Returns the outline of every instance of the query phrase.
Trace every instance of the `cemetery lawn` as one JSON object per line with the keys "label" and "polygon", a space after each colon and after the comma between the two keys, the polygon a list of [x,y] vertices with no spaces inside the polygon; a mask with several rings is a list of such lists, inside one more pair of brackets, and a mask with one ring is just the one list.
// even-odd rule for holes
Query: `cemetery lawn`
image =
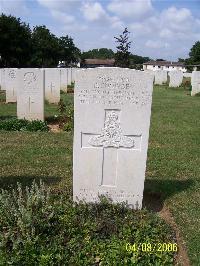
{"label": "cemetery lawn", "polygon": [[[200,197],[200,136],[199,132],[200,126],[200,97],[190,97],[189,91],[181,89],[170,89],[164,86],[155,86],[153,96],[152,114],[151,121],[149,145],[147,166],[145,188],[145,195],[153,199],[154,195],[161,195],[156,204],[160,205],[161,209],[163,204],[170,210],[179,229],[182,237],[185,242],[190,260],[192,265],[196,265],[200,264]],[[68,132],[53,133],[9,132],[2,132],[0,134],[0,188],[6,188],[19,182],[23,185],[31,184],[33,179],[37,180],[41,179],[51,186],[55,188],[65,187],[72,188],[72,133]],[[0,120],[6,116],[16,116],[16,104],[4,104],[0,102]],[[53,105],[45,104],[45,116],[48,117],[59,114],[57,106]],[[73,104],[73,94],[60,94],[66,104]],[[4,96],[0,92],[0,101]]]}

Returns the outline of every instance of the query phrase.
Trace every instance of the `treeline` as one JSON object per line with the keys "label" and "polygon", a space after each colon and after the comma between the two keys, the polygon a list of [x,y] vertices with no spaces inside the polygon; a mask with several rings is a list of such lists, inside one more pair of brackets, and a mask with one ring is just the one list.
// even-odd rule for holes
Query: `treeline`
{"label": "treeline", "polygon": [[[0,14],[0,67],[56,67],[59,61],[65,61],[67,66],[85,59],[88,58],[108,59],[115,58],[116,53],[111,49],[103,48],[90,50],[86,52],[81,52],[79,48],[75,46],[73,39],[67,35],[59,38],[53,34],[44,25],[35,27],[31,30],[30,25],[20,20],[22,19],[11,16],[7,16],[4,14]],[[130,67],[134,68],[139,64],[141,64],[150,60],[149,58],[130,54]]]}
{"label": "treeline", "polygon": [[[101,49],[93,49],[86,52],[83,52],[81,55],[81,59],[83,60],[88,58],[93,59],[110,59],[115,58],[115,52],[111,49],[103,48],[99,48]],[[129,55],[130,65],[133,66],[137,65],[142,64],[149,61],[151,59],[148,57],[144,57],[136,55],[131,54]]]}
{"label": "treeline", "polygon": [[0,65],[6,67],[56,67],[59,61],[66,61],[68,66],[71,62],[76,62],[79,60],[81,52],[75,45],[72,38],[68,35],[58,38],[47,29],[46,26],[36,26],[31,30],[30,26],[19,19],[12,16],[7,16],[1,13],[0,18]]}

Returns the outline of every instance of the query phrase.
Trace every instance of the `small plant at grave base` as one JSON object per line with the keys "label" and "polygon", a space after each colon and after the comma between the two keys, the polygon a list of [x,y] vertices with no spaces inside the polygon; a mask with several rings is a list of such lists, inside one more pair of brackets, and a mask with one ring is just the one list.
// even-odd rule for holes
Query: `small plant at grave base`
{"label": "small plant at grave base", "polygon": [[63,130],[68,132],[73,130],[74,122],[74,110],[73,106],[69,106],[69,108],[67,112],[67,121],[63,126]]}
{"label": "small plant at grave base", "polygon": [[61,99],[58,104],[58,110],[61,116],[63,116],[66,112],[66,106],[63,100]]}
{"label": "small plant at grave base", "polygon": [[184,81],[182,84],[182,88],[183,86],[184,90],[188,90],[191,91],[192,87],[191,86],[191,82],[188,80]]}
{"label": "small plant at grave base", "polygon": [[45,132],[43,131],[48,131],[49,129],[46,122],[45,122],[38,120],[29,121],[24,119],[20,119],[14,118],[13,119],[5,120],[0,121],[0,130],[13,131],[32,131],[30,132],[40,131]]}
{"label": "small plant at grave base", "polygon": [[[170,243],[175,245],[173,234],[169,226],[157,216],[144,210],[133,211],[127,208],[126,204],[112,204],[107,198],[102,198],[100,204],[95,204],[73,203],[69,192],[64,191],[59,194],[50,190],[41,182],[39,186],[34,182],[31,187],[23,189],[18,183],[17,189],[11,191],[1,190],[0,195],[0,265],[67,265],[77,265],[81,266],[90,265],[162,265],[173,265],[175,252],[168,252],[158,251],[159,244]],[[148,247],[147,244],[151,244],[152,248]]]}

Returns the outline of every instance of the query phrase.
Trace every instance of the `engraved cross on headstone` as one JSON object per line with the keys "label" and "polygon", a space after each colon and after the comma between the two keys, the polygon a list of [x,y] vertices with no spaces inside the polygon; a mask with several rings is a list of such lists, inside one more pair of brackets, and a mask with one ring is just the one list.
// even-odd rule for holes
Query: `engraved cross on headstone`
{"label": "engraved cross on headstone", "polygon": [[115,187],[117,178],[118,154],[118,149],[140,150],[141,146],[141,135],[123,135],[122,130],[120,124],[120,116],[119,118],[120,110],[105,110],[105,118],[104,127],[102,130],[101,134],[85,133],[81,133],[81,144],[82,148],[100,148],[103,150],[102,169],[102,175],[100,183],[101,186]]}
{"label": "engraved cross on headstone", "polygon": [[31,113],[31,104],[35,102],[33,101],[31,101],[31,97],[29,95],[29,113]]}
{"label": "engraved cross on headstone", "polygon": [[53,93],[53,89],[55,88],[55,84],[54,86],[52,82],[51,81],[50,90],[51,88],[51,93]]}

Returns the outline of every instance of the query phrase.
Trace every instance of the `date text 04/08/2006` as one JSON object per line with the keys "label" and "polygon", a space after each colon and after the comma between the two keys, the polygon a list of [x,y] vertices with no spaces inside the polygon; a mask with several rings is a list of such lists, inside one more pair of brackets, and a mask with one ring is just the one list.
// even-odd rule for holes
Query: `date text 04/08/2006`
{"label": "date text 04/08/2006", "polygon": [[176,252],[178,251],[178,247],[176,243],[158,243],[154,244],[148,243],[143,243],[135,244],[137,243],[131,244],[132,243],[127,243],[126,246],[126,251],[131,252],[135,252],[141,250],[143,252]]}

